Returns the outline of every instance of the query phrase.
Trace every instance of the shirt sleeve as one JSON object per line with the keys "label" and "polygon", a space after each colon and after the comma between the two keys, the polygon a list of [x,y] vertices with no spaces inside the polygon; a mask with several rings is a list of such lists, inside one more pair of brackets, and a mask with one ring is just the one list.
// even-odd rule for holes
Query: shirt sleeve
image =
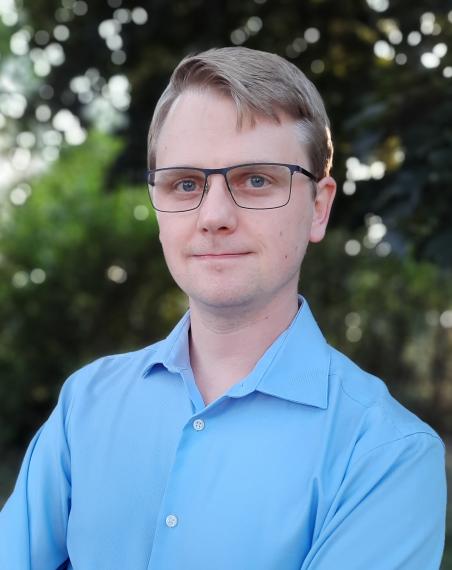
{"label": "shirt sleeve", "polygon": [[366,453],[350,465],[321,530],[300,570],[330,570],[334,568],[345,568],[349,570],[396,570],[438,570],[444,550],[446,499],[445,456],[444,445],[439,438],[427,433],[415,433],[385,444]]}
{"label": "shirt sleeve", "polygon": [[67,407],[63,389],[57,405],[46,422],[35,435],[26,452],[14,490],[0,514],[0,568],[23,570],[54,570],[64,564],[68,557],[66,546],[66,532],[71,500],[70,455],[65,426]]}

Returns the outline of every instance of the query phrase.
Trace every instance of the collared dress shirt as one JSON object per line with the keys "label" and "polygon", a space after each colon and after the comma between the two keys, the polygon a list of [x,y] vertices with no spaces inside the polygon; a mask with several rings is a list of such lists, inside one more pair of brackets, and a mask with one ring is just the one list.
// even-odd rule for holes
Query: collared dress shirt
{"label": "collared dress shirt", "polygon": [[206,407],[190,367],[188,347],[189,316],[188,312],[165,340],[133,353],[103,357],[73,374],[64,384],[56,408],[29,445],[15,488],[0,515],[0,569],[5,570],[220,570],[438,570],[444,544],[446,491],[444,445],[435,431],[391,397],[384,382],[363,371],[326,343],[305,300],[290,326],[270,346],[250,374]]}

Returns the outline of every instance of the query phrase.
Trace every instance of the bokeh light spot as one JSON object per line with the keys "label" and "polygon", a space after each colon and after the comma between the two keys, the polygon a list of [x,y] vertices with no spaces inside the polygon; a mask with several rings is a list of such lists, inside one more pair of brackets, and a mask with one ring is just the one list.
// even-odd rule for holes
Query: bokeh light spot
{"label": "bokeh light spot", "polygon": [[426,52],[421,55],[421,61],[422,65],[426,68],[431,69],[438,67],[440,64],[440,60],[438,56],[431,52]]}
{"label": "bokeh light spot", "polygon": [[19,186],[18,186],[11,191],[9,197],[12,204],[16,206],[22,206],[26,201],[28,197],[28,194],[25,189]]}
{"label": "bokeh light spot", "polygon": [[120,8],[113,13],[113,18],[119,22],[121,24],[126,24],[130,22],[132,18],[132,16],[130,10],[124,8]]}
{"label": "bokeh light spot", "polygon": [[370,174],[373,179],[382,179],[384,176],[386,170],[386,166],[384,162],[380,161],[374,161],[370,166]]}
{"label": "bokeh light spot", "polygon": [[376,222],[369,225],[367,236],[371,243],[376,244],[380,242],[387,233],[387,229],[385,225],[381,222]]}
{"label": "bokeh light spot", "polygon": [[27,148],[19,148],[14,149],[11,154],[11,164],[15,170],[22,171],[27,170],[30,164],[31,160],[31,151]]}
{"label": "bokeh light spot", "polygon": [[349,312],[345,317],[345,323],[347,327],[358,327],[360,326],[362,321],[361,316],[359,313],[355,312]]}
{"label": "bokeh light spot", "polygon": [[354,239],[350,240],[348,240],[345,244],[344,249],[346,254],[350,256],[355,256],[359,254],[361,250],[361,245],[359,241]]}
{"label": "bokeh light spot", "polygon": [[67,143],[71,145],[76,146],[83,144],[87,138],[87,134],[85,130],[79,126],[78,127],[65,131],[64,136]]}
{"label": "bokeh light spot", "polygon": [[362,338],[362,330],[358,327],[349,327],[346,331],[346,337],[348,341],[354,343],[359,342]]}
{"label": "bokeh light spot", "polygon": [[39,89],[39,93],[42,99],[49,100],[53,98],[54,94],[54,90],[52,86],[47,84],[43,84]]}
{"label": "bokeh light spot", "polygon": [[28,274],[24,271],[18,271],[13,275],[12,279],[12,283],[14,287],[18,288],[22,288],[26,286],[29,280],[29,278]]}
{"label": "bokeh light spot", "polygon": [[367,3],[369,7],[375,11],[379,12],[383,12],[387,10],[389,7],[389,0],[367,0]]}
{"label": "bokeh light spot", "polygon": [[114,282],[120,284],[124,283],[127,279],[127,273],[124,268],[121,267],[117,265],[111,265],[107,270],[107,278]]}
{"label": "bokeh light spot", "polygon": [[4,25],[10,27],[15,26],[18,22],[18,12],[16,8],[14,0],[2,0],[0,3],[0,16],[2,21]]}
{"label": "bokeh light spot", "polygon": [[13,119],[20,119],[24,115],[27,105],[27,101],[25,97],[20,93],[0,94],[0,112],[9,117]]}
{"label": "bokeh light spot", "polygon": [[35,145],[36,141],[36,137],[33,132],[27,131],[23,131],[17,135],[16,140],[18,145],[23,148],[31,148]]}
{"label": "bokeh light spot", "polygon": [[50,37],[49,33],[45,30],[40,30],[35,33],[34,39],[36,43],[37,44],[42,46],[46,45],[49,41]]}
{"label": "bokeh light spot", "polygon": [[244,43],[248,38],[248,36],[244,30],[240,28],[235,30],[230,34],[230,38],[231,42],[235,45],[240,45]]}
{"label": "bokeh light spot", "polygon": [[307,29],[306,29],[304,33],[304,37],[307,43],[316,43],[320,38],[320,32],[317,28],[311,27]]}
{"label": "bokeh light spot", "polygon": [[73,5],[73,11],[76,16],[83,16],[87,14],[88,10],[88,5],[85,1],[81,0],[77,0]]}
{"label": "bokeh light spot", "polygon": [[10,41],[10,49],[13,54],[20,56],[28,54],[29,48],[30,34],[25,30],[19,30],[11,36]]}
{"label": "bokeh light spot", "polygon": [[51,116],[51,112],[50,108],[46,105],[40,105],[36,108],[35,113],[36,119],[41,122],[45,122],[49,120]]}
{"label": "bokeh light spot", "polygon": [[72,78],[70,82],[70,88],[73,92],[78,94],[83,93],[90,91],[91,87],[91,82],[87,76],[77,76]]}
{"label": "bokeh light spot", "polygon": [[64,25],[60,24],[55,27],[53,31],[54,38],[58,41],[63,42],[69,39],[70,35],[70,31],[68,27]]}
{"label": "bokeh light spot", "polygon": [[133,22],[137,25],[144,25],[148,20],[148,14],[146,10],[142,7],[136,7],[132,10],[131,17]]}
{"label": "bokeh light spot", "polygon": [[343,185],[343,193],[346,195],[353,195],[356,191],[356,184],[354,181],[350,180],[346,180]]}
{"label": "bokeh light spot", "polygon": [[256,16],[253,16],[248,19],[246,26],[249,31],[254,34],[258,33],[262,28],[263,26],[263,22],[261,18]]}
{"label": "bokeh light spot", "polygon": [[40,268],[34,268],[30,273],[30,280],[35,284],[43,284],[46,279],[46,274],[44,270]]}
{"label": "bokeh light spot", "polygon": [[311,62],[311,69],[313,73],[318,74],[323,73],[323,72],[325,69],[325,65],[323,61],[318,59]]}
{"label": "bokeh light spot", "polygon": [[439,321],[442,327],[447,328],[452,328],[452,310],[445,310],[440,316]]}
{"label": "bokeh light spot", "polygon": [[125,62],[127,58],[126,53],[122,50],[116,50],[118,51],[114,51],[111,55],[111,60],[113,64],[118,65],[123,65]]}
{"label": "bokeh light spot", "polygon": [[390,44],[384,40],[378,40],[374,45],[374,53],[378,58],[390,61],[394,58],[395,54],[394,48]]}
{"label": "bokeh light spot", "polygon": [[42,151],[42,156],[44,160],[45,161],[50,163],[56,161],[59,157],[60,153],[58,148],[57,147],[47,146],[49,147],[45,147]]}
{"label": "bokeh light spot", "polygon": [[448,47],[445,43],[441,42],[441,43],[436,44],[433,48],[432,52],[439,58],[440,58],[444,57],[447,53],[448,51]]}
{"label": "bokeh light spot", "polygon": [[109,19],[101,22],[98,27],[98,32],[100,36],[104,39],[106,39],[110,36],[118,34],[121,28],[121,27],[118,21],[114,19]]}
{"label": "bokeh light spot", "polygon": [[417,45],[421,42],[422,38],[421,34],[417,31],[413,31],[408,34],[407,39],[408,44],[413,47]]}
{"label": "bokeh light spot", "polygon": [[425,12],[421,17],[420,27],[421,31],[424,35],[429,35],[433,34],[435,27],[435,16],[434,14],[430,12]]}
{"label": "bokeh light spot", "polygon": [[391,253],[392,249],[390,243],[386,242],[382,242],[377,245],[376,250],[375,249],[376,253],[379,257],[386,257]]}
{"label": "bokeh light spot", "polygon": [[388,38],[389,40],[392,44],[397,45],[401,43],[403,39],[403,35],[401,31],[397,28],[392,28],[388,33]]}
{"label": "bokeh light spot", "polygon": [[47,146],[58,146],[62,144],[63,138],[62,134],[59,131],[55,130],[49,129],[42,134],[42,139],[43,143]]}
{"label": "bokeh light spot", "polygon": [[143,205],[137,205],[134,209],[134,210],[133,214],[136,220],[142,221],[146,220],[149,216],[149,210],[147,206]]}
{"label": "bokeh light spot", "polygon": [[122,48],[123,44],[123,41],[120,35],[112,35],[108,37],[107,36],[106,41],[107,47],[112,51],[116,51]]}
{"label": "bokeh light spot", "polygon": [[58,66],[63,64],[65,60],[65,56],[64,51],[62,47],[59,43],[50,43],[45,49],[45,53],[47,57],[49,63],[53,66]]}

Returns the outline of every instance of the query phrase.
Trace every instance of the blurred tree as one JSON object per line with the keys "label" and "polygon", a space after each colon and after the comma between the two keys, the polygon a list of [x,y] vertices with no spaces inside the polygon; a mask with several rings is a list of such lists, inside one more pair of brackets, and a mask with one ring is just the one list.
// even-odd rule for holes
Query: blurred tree
{"label": "blurred tree", "polygon": [[106,194],[103,187],[105,175],[121,148],[119,141],[94,132],[81,147],[66,152],[49,172],[34,183],[31,193],[23,204],[8,207],[0,231],[0,321],[2,325],[0,332],[0,445],[23,443],[47,414],[65,377],[82,364],[111,351],[111,346],[126,351],[147,344],[161,337],[183,310],[185,302],[170,278],[160,253],[155,220],[143,189],[122,187],[112,194]]}
{"label": "blurred tree", "polygon": [[[442,433],[452,433],[452,387],[450,381],[452,374],[452,273],[443,271],[430,262],[417,262],[408,254],[402,258],[394,255],[382,255],[382,249],[359,248],[359,240],[346,230],[330,230],[322,244],[312,245],[303,264],[301,276],[301,289],[309,301],[329,342],[367,370],[385,380],[392,394]],[[344,241],[352,255],[344,255],[343,246]]]}

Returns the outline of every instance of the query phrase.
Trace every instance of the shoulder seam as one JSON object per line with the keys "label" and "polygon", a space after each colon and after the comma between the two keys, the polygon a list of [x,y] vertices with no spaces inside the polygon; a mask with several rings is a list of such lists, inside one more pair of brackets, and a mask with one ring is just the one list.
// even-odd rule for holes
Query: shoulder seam
{"label": "shoulder seam", "polygon": [[[401,439],[412,434],[404,434],[394,421],[394,419],[388,414],[386,408],[381,404],[384,397],[390,395],[385,384],[386,391],[379,395],[379,397],[373,401],[369,405],[364,404],[355,398],[343,387],[343,383],[341,381],[340,385],[343,392],[345,394],[352,400],[358,404],[363,408],[367,410],[378,408],[386,420],[390,422],[393,427],[396,431],[401,437],[397,439]],[[427,431],[423,432],[412,432],[415,433],[430,433]]]}
{"label": "shoulder seam", "polygon": [[440,437],[427,431],[418,431],[407,434],[402,437],[388,441],[382,443],[365,452],[350,463],[350,466],[354,465],[362,459],[371,453],[382,448],[409,438],[413,436],[419,435],[424,436],[428,436],[439,443],[442,447],[445,453],[445,445]]}
{"label": "shoulder seam", "polygon": [[[373,407],[371,406],[379,405],[382,398],[385,394],[381,394],[379,397],[368,404],[363,403],[355,397],[350,394],[345,388],[338,372],[332,372],[330,376],[335,376],[339,378],[340,382],[340,387],[343,393],[349,398],[358,404],[362,407],[367,409]],[[374,376],[373,377],[382,382],[382,380]],[[369,373],[362,372],[367,375]]]}

